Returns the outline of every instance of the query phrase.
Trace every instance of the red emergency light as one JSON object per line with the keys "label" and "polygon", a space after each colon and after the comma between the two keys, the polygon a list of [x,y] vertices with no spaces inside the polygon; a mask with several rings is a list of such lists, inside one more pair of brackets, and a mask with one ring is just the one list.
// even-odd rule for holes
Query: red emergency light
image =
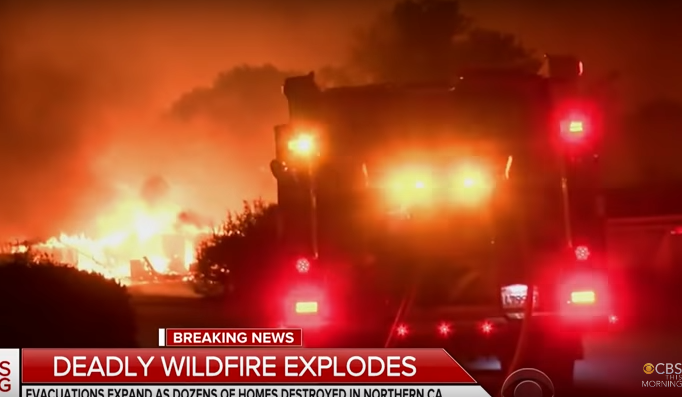
{"label": "red emergency light", "polygon": [[577,260],[580,261],[587,261],[589,258],[591,253],[588,247],[584,245],[580,245],[575,248],[574,252]]}
{"label": "red emergency light", "polygon": [[601,129],[601,112],[597,103],[590,99],[581,97],[575,98],[559,99],[553,113],[553,130],[558,132],[557,137],[561,145],[577,146],[592,145],[596,144],[599,139],[598,133]]}
{"label": "red emergency light", "polygon": [[310,270],[311,265],[310,261],[306,258],[298,258],[296,262],[296,268],[299,273],[304,274],[309,272]]}
{"label": "red emergency light", "polygon": [[580,143],[584,141],[589,132],[590,123],[589,119],[585,113],[580,111],[573,111],[566,114],[560,121],[560,133],[564,142],[571,143]]}
{"label": "red emergency light", "polygon": [[404,324],[402,324],[396,327],[396,333],[401,337],[405,337],[407,336],[409,332],[409,328]]}

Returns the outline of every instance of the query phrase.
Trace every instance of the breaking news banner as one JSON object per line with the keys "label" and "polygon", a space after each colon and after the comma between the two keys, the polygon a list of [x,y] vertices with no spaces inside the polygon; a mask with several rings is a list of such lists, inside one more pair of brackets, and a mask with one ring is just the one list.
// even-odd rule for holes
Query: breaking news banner
{"label": "breaking news banner", "polygon": [[268,328],[228,328],[214,329],[160,328],[158,336],[158,346],[163,347],[283,347],[302,347],[302,329]]}
{"label": "breaking news banner", "polygon": [[9,368],[0,379],[0,397],[310,397],[481,397],[490,395],[443,349],[275,349],[165,348],[150,349],[0,349],[1,368]]}

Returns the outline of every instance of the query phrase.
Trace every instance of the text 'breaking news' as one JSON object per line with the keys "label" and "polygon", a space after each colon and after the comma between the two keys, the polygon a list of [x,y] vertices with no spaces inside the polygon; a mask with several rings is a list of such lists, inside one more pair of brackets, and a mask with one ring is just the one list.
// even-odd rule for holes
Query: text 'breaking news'
{"label": "text 'breaking news'", "polygon": [[174,328],[161,328],[159,331],[159,346],[162,347],[239,347],[301,347],[303,342],[303,333],[301,329],[261,329],[257,328],[249,329],[196,329]]}

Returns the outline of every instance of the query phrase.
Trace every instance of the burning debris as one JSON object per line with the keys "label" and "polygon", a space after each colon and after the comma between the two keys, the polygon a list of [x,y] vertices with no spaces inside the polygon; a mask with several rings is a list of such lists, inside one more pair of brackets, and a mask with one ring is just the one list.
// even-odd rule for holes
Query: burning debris
{"label": "burning debris", "polygon": [[197,213],[192,211],[183,211],[179,213],[177,219],[179,229],[180,228],[188,226],[203,229],[212,228],[213,225],[211,221],[208,217],[204,217]]}
{"label": "burning debris", "polygon": [[177,234],[161,234],[141,239],[134,234],[119,238],[89,238],[85,236],[60,235],[41,242],[27,242],[6,244],[2,252],[4,260],[17,255],[28,255],[31,261],[37,263],[50,259],[54,262],[101,274],[106,277],[116,279],[126,284],[144,279],[135,267],[143,262],[150,279],[157,279],[159,275],[185,275],[194,261],[196,247],[205,233],[198,230],[194,233],[181,235]]}
{"label": "burning debris", "polygon": [[166,276],[187,274],[191,265],[195,260],[196,247],[207,236],[213,232],[208,219],[191,211],[183,210],[167,201],[170,186],[163,177],[152,177],[145,182],[137,198],[119,203],[118,208],[97,221],[102,231],[95,236],[62,234],[42,240],[20,241],[6,244],[2,252],[5,256],[20,255],[29,255],[32,262],[40,262],[48,258],[55,262],[102,274],[106,277],[116,279],[123,283],[157,280]]}

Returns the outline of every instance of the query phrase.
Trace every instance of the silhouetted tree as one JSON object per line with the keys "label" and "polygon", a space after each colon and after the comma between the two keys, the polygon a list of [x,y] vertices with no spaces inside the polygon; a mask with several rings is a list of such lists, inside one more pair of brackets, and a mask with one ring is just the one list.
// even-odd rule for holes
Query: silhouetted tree
{"label": "silhouetted tree", "polygon": [[244,202],[241,212],[230,212],[221,226],[213,235],[201,243],[197,250],[197,262],[194,272],[199,279],[208,280],[246,285],[265,270],[270,258],[276,251],[278,226],[275,206],[268,204],[261,200],[257,200],[253,202]]}
{"label": "silhouetted tree", "polygon": [[[251,124],[267,119],[270,125],[279,118],[285,116],[286,104],[280,88],[285,78],[298,73],[278,69],[272,65],[255,66],[243,65],[224,72],[220,73],[211,86],[197,88],[181,96],[173,105],[171,109],[171,114],[182,119],[205,118],[211,121],[220,123],[234,131],[243,131],[246,135],[254,132]],[[254,118],[252,112],[257,112],[262,116]]]}
{"label": "silhouetted tree", "polygon": [[464,69],[481,67],[486,68],[516,68],[534,71],[538,70],[540,62],[532,53],[523,47],[513,35],[476,27],[470,18],[462,14],[458,2],[453,0],[403,0],[395,5],[390,12],[379,17],[376,22],[360,34],[352,52],[351,67],[366,78],[373,81],[414,82],[427,80],[440,81],[451,80]]}
{"label": "silhouetted tree", "polygon": [[0,329],[0,337],[5,347],[42,348],[137,348],[137,325],[135,315],[127,289],[123,286],[98,274],[78,270],[45,258],[28,255],[5,255],[0,266],[0,301],[11,302],[3,311],[3,325]]}

